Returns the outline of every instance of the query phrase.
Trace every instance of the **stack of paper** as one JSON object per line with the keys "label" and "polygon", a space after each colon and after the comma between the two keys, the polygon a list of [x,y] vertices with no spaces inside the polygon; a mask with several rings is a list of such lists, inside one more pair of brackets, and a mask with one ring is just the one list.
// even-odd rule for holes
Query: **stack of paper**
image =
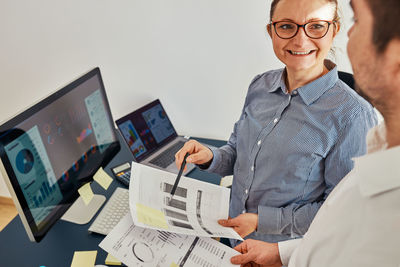
{"label": "stack of paper", "polygon": [[220,226],[216,220],[228,218],[230,189],[225,188],[186,177],[182,177],[172,200],[170,198],[170,194],[177,175],[132,162],[129,202],[131,213],[126,215],[120,222],[100,244],[102,248],[128,266],[208,266],[212,267],[233,266],[230,262],[230,258],[239,253],[209,237],[223,237],[243,240],[233,229]]}

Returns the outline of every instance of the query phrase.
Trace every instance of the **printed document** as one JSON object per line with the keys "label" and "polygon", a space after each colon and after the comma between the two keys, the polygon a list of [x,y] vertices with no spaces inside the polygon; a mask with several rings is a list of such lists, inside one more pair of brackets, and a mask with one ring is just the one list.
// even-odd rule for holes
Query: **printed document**
{"label": "printed document", "polygon": [[213,267],[236,266],[230,263],[230,258],[240,253],[225,245],[211,238],[200,237],[196,237],[192,235],[184,235],[145,228],[135,226],[129,212],[106,237],[99,246],[116,258],[128,266],[151,267],[164,267],[202,266]]}
{"label": "printed document", "polygon": [[176,178],[175,174],[132,162],[129,196],[129,200],[130,208],[134,224],[137,226],[176,233],[189,235],[193,235],[207,237],[222,237],[243,240],[232,228],[219,225],[217,221],[220,219],[228,219],[230,189],[223,187],[182,176],[172,199],[170,199],[170,193]]}

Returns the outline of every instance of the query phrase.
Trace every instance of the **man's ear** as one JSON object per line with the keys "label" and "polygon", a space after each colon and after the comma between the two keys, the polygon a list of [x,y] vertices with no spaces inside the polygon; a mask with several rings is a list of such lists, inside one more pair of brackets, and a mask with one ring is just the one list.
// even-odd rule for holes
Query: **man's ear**
{"label": "man's ear", "polygon": [[272,38],[272,34],[271,30],[272,24],[269,24],[266,26],[267,30],[267,31],[270,37]]}
{"label": "man's ear", "polygon": [[385,66],[387,66],[389,74],[394,78],[393,83],[397,83],[395,87],[400,84],[400,39],[398,38],[396,39],[392,39],[388,44],[384,52],[384,60],[389,64],[385,64]]}

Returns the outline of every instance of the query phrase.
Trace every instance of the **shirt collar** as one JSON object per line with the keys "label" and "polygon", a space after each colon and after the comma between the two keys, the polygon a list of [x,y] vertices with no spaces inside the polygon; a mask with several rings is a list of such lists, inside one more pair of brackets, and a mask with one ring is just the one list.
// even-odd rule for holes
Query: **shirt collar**
{"label": "shirt collar", "polygon": [[[329,60],[325,60],[324,64],[328,68],[329,72],[317,79],[303,86],[296,89],[306,105],[310,105],[317,100],[329,89],[337,82],[338,78],[337,66],[333,62]],[[273,85],[268,92],[272,93],[277,91],[280,88],[285,94],[287,91],[285,81],[285,69],[282,69],[279,77]]]}
{"label": "shirt collar", "polygon": [[270,93],[276,92],[278,89],[282,89],[283,92],[286,93],[286,86],[284,81],[284,77],[285,69],[281,69],[279,75],[277,75],[277,78],[270,88],[267,91]]}
{"label": "shirt collar", "polygon": [[367,155],[354,159],[355,163],[354,171],[359,178],[359,184],[361,193],[365,196],[372,196],[395,188],[400,187],[400,167],[397,161],[400,155],[400,146],[388,149],[387,150],[386,133],[386,128],[384,121],[370,130],[367,135],[368,153]]}
{"label": "shirt collar", "polygon": [[382,121],[382,122],[368,131],[367,138],[367,152],[368,154],[386,149],[387,149],[388,145],[386,141],[386,130],[385,121]]}
{"label": "shirt collar", "polygon": [[392,148],[376,152],[354,159],[355,163],[354,172],[357,177],[359,177],[359,185],[361,194],[367,197],[371,197],[384,192],[400,187],[400,167],[398,160],[400,157],[400,145]]}

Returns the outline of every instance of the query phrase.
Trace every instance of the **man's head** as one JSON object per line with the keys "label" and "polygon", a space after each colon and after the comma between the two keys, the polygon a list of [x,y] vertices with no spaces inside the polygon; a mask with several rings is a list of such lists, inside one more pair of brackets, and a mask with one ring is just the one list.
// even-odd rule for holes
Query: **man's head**
{"label": "man's head", "polygon": [[400,97],[400,0],[387,0],[383,1],[371,0],[351,0],[351,5],[354,12],[354,24],[349,32],[348,54],[353,68],[355,78],[360,88],[362,94],[368,99],[385,115],[394,104],[399,105]]}
{"label": "man's head", "polygon": [[400,0],[386,0],[382,1],[374,0],[366,0],[367,4],[372,12],[373,17],[374,19],[372,35],[374,44],[378,52],[384,52],[389,42],[395,38],[400,39]]}

